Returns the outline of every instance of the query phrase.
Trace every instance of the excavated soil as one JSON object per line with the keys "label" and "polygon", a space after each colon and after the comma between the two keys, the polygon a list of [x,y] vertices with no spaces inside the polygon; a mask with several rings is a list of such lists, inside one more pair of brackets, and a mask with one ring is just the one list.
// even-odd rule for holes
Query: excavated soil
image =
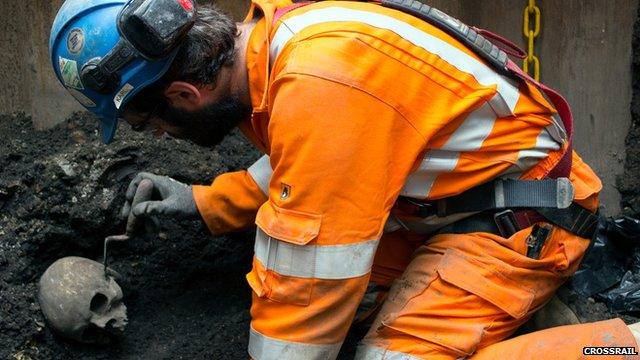
{"label": "excavated soil", "polygon": [[138,171],[147,171],[170,176],[187,183],[208,183],[219,173],[244,168],[258,157],[257,152],[238,135],[232,136],[215,150],[198,148],[183,141],[171,139],[157,139],[134,133],[122,126],[115,142],[107,147],[100,143],[94,119],[79,114],[52,130],[37,132],[32,129],[30,119],[20,116],[0,118],[0,218],[0,358],[31,359],[227,358],[232,359],[243,358],[246,353],[250,297],[250,291],[243,277],[250,267],[252,248],[252,233],[240,233],[213,239],[201,223],[165,220],[157,224],[149,224],[150,234],[136,237],[126,244],[114,244],[110,253],[111,265],[125,278],[122,282],[130,321],[125,335],[110,347],[87,347],[63,340],[50,331],[40,312],[36,297],[36,282],[45,269],[55,260],[64,256],[75,255],[100,260],[104,235],[123,233],[122,223],[117,216],[128,180]]}
{"label": "excavated soil", "polygon": [[[202,223],[167,220],[147,224],[148,233],[133,238],[127,243],[112,245],[109,253],[110,265],[125,278],[120,282],[125,294],[124,301],[128,308],[129,324],[123,336],[107,347],[84,346],[61,338],[50,330],[40,311],[36,296],[36,285],[39,277],[52,262],[64,256],[81,256],[101,261],[104,235],[123,233],[123,222],[117,217],[126,186],[136,172],[145,171],[170,176],[186,183],[207,184],[218,174],[245,168],[258,158],[259,153],[238,134],[234,134],[213,150],[196,147],[185,141],[134,133],[125,126],[120,127],[116,141],[108,146],[100,142],[95,120],[86,114],[80,113],[49,131],[34,131],[29,118],[22,115],[0,117],[0,201],[0,359],[245,359],[248,339],[250,290],[243,276],[250,270],[254,235],[252,231],[213,238]],[[361,331],[350,336],[341,358],[350,358]]]}

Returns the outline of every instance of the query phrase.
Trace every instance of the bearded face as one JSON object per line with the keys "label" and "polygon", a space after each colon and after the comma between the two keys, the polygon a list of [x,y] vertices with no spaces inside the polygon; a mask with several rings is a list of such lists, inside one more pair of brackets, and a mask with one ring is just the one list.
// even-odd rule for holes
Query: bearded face
{"label": "bearded face", "polygon": [[145,116],[125,111],[125,118],[135,131],[153,130],[157,135],[165,132],[174,137],[187,140],[204,147],[213,147],[221,142],[233,129],[250,116],[252,110],[250,106],[242,103],[238,97],[232,96],[225,96],[196,110],[185,110],[172,106],[164,99],[156,99],[157,106]]}
{"label": "bearded face", "polygon": [[212,147],[218,144],[237,126],[251,115],[251,107],[242,103],[237,97],[232,96],[228,96],[220,99],[197,110],[188,111],[167,105],[163,112],[159,113],[159,117],[168,125],[170,134],[175,137],[191,141],[198,145],[206,147]]}

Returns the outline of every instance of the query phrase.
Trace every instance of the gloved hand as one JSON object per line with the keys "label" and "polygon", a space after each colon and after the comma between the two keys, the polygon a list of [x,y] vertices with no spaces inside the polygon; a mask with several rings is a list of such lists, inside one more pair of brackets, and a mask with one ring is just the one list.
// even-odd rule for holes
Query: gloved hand
{"label": "gloved hand", "polygon": [[[121,212],[121,216],[126,219],[131,211],[135,217],[146,217],[154,215],[165,215],[187,219],[197,219],[199,215],[193,194],[191,186],[184,184],[166,176],[160,176],[149,173],[141,172],[130,183],[126,193],[126,201]],[[136,206],[130,207],[137,189],[140,183],[144,179],[150,180],[153,184],[153,190],[148,198],[142,199]]]}

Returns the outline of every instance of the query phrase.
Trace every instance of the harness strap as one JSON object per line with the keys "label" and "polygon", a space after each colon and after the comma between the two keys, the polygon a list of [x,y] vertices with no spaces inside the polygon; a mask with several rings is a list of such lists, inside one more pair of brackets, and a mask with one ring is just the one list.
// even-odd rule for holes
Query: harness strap
{"label": "harness strap", "polygon": [[599,216],[576,204],[574,204],[567,209],[539,208],[535,210],[541,215],[552,223],[572,233],[585,238],[592,238],[595,232],[599,220]]}
{"label": "harness strap", "polygon": [[[598,222],[598,216],[572,201],[575,193],[569,178],[559,178],[534,181],[527,181],[508,179],[498,179],[470,189],[458,195],[430,202],[422,202],[414,199],[400,198],[397,208],[405,213],[425,219],[432,217],[444,218],[459,214],[475,214],[439,229],[438,233],[490,232],[507,238],[518,231],[539,222],[549,222],[583,238],[591,238]],[[413,230],[419,233],[422,228],[418,226]],[[412,224],[404,224],[410,228]]]}
{"label": "harness strap", "polygon": [[539,208],[531,210],[523,210],[517,211],[507,210],[496,213],[486,211],[457,221],[438,230],[438,233],[443,234],[448,233],[459,234],[477,232],[485,232],[495,234],[507,238],[519,231],[540,222],[548,222],[583,238],[592,239],[595,233],[599,219],[599,216],[593,213],[577,204],[573,203],[567,209]]}
{"label": "harness strap", "polygon": [[499,179],[477,186],[458,195],[434,201],[437,205],[437,216],[442,217],[459,213],[468,213],[511,208],[549,208],[564,209],[570,206],[574,198],[574,190],[569,178],[560,178],[529,181],[506,179]]}
{"label": "harness strap", "polygon": [[516,45],[516,44],[502,36],[492,32],[485,29],[474,27],[470,27],[478,34],[483,36],[496,46],[507,54],[514,57],[521,59],[526,59],[527,53]]}

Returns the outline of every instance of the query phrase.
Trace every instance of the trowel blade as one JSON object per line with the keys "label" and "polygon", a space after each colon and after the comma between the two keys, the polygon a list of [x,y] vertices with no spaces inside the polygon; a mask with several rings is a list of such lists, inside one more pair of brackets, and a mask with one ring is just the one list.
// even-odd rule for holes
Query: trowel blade
{"label": "trowel blade", "polygon": [[129,240],[129,236],[127,234],[123,234],[121,235],[117,235],[107,236],[104,241],[103,254],[103,265],[105,276],[106,277],[108,277],[107,268],[107,255],[108,243],[114,241],[125,241]]}

